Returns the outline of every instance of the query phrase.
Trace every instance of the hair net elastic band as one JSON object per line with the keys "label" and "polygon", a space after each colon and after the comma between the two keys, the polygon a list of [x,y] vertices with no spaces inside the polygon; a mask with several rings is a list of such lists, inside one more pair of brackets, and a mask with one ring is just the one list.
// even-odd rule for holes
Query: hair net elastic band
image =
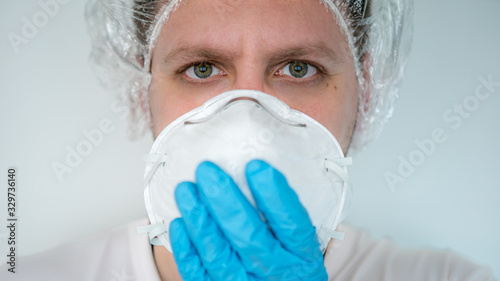
{"label": "hair net elastic band", "polygon": [[[332,14],[350,49],[346,51],[354,61],[354,70],[360,90],[358,96],[360,101],[351,146],[354,150],[361,150],[379,136],[385,124],[392,114],[411,46],[413,29],[413,0],[316,0]],[[92,41],[91,58],[94,70],[102,85],[119,94],[121,99],[130,106],[129,131],[132,137],[137,137],[151,129],[151,123],[148,96],[148,89],[152,79],[150,72],[154,48],[158,42],[161,30],[172,13],[188,0],[89,0],[86,9],[88,32]]]}
{"label": "hair net elastic band", "polygon": [[151,60],[154,48],[157,42],[160,33],[163,26],[172,12],[174,12],[180,5],[182,0],[172,0],[169,4],[162,7],[159,14],[157,15],[156,24],[149,28],[152,28],[151,37],[152,40],[148,40],[149,44],[147,48],[147,56],[144,67],[144,69],[148,74],[151,64]]}
{"label": "hair net elastic band", "polygon": [[[151,58],[160,33],[163,26],[168,19],[171,13],[173,13],[180,5],[183,0],[172,0],[169,4],[164,6],[157,17],[156,22],[151,28],[151,32],[147,53],[144,64],[143,72],[148,73],[151,66]],[[341,27],[341,32],[345,37],[348,43],[351,55],[354,62],[356,75],[359,83],[361,86],[362,78],[359,62],[359,60],[354,43],[353,37],[349,31],[347,24],[338,8],[334,5],[332,1],[321,0],[319,1],[334,14],[336,22]],[[368,3],[365,1],[355,1],[358,2],[363,2]],[[366,10],[366,4],[362,4],[365,6]]]}
{"label": "hair net elastic band", "polygon": [[324,0],[320,0],[322,4],[326,6],[334,15],[336,21],[340,28],[341,32],[345,37],[347,41],[350,51],[351,58],[353,59],[355,68],[355,73],[358,80],[358,85],[362,88],[362,81],[363,81],[361,73],[361,67],[360,67],[358,55],[355,48],[353,35],[349,32],[349,28],[340,11],[337,7],[332,1]]}

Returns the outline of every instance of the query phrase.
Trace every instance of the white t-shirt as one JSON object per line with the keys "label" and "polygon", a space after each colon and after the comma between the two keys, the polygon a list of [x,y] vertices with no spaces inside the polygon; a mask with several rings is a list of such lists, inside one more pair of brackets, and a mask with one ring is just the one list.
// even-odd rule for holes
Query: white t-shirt
{"label": "white t-shirt", "polygon": [[[0,280],[59,281],[101,280],[106,281],[160,281],[152,253],[152,249],[146,234],[137,234],[136,226],[149,224],[147,218],[145,218],[77,242],[61,246],[33,256],[17,258],[16,273],[9,273],[4,264],[0,269]],[[448,251],[444,252],[429,250],[408,250],[399,248],[388,240],[374,241],[365,233],[345,226],[340,226],[338,230],[345,233],[345,240],[341,241],[336,240],[330,246],[324,260],[329,276],[329,281],[492,281],[496,280],[489,269],[478,266]]]}

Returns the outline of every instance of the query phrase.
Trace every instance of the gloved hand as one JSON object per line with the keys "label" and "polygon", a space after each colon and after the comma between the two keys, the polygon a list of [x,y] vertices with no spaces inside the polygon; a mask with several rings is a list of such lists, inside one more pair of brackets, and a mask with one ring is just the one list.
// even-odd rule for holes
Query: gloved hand
{"label": "gloved hand", "polygon": [[[294,280],[323,281],[328,279],[315,230],[304,207],[300,203],[296,193],[289,187],[284,175],[263,161],[253,160],[246,165],[246,177],[258,210],[253,207],[228,175],[213,163],[205,162],[199,165],[196,171],[196,184],[188,182],[180,183],[175,192],[176,201],[182,217],[175,220],[171,223],[169,232],[175,260],[181,277],[186,281],[213,280]],[[259,211],[263,214],[268,224],[261,219]]]}

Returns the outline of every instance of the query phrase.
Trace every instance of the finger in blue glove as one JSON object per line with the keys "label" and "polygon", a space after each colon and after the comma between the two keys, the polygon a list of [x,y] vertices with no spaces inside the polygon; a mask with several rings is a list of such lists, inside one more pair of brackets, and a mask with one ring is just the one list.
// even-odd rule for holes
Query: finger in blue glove
{"label": "finger in blue glove", "polygon": [[[205,206],[199,199],[198,192],[194,183],[185,182],[178,185],[175,192],[175,196],[182,218],[183,224],[179,223],[170,226],[172,246],[175,260],[179,259],[182,269],[180,273],[184,280],[206,280],[183,276],[200,276],[205,270],[212,280],[247,280],[245,270],[235,253],[215,222],[210,216]],[[203,265],[204,269],[197,268],[197,258]]]}
{"label": "finger in blue glove", "polygon": [[178,218],[171,222],[169,229],[169,233],[175,262],[176,262],[178,271],[183,280],[192,280],[209,281],[211,280],[202,263],[188,235],[182,218]]}
{"label": "finger in blue glove", "polygon": [[298,197],[294,190],[290,188],[284,176],[277,170],[262,160],[253,160],[248,163],[246,167],[246,178],[257,207],[262,213],[273,232],[285,249],[298,256],[305,257],[313,256],[318,253],[319,244],[314,227],[306,210],[300,202]]}
{"label": "finger in blue glove", "polygon": [[315,232],[306,211],[300,203],[295,193],[288,185],[283,175],[263,161],[251,161],[247,167],[247,178],[253,195],[259,205],[259,209],[270,222],[270,230],[262,220],[258,211],[253,207],[228,175],[213,163],[205,162],[199,165],[196,174],[197,185],[201,199],[233,249],[238,255],[247,272],[258,280],[327,280],[327,275],[323,263],[323,258]]}

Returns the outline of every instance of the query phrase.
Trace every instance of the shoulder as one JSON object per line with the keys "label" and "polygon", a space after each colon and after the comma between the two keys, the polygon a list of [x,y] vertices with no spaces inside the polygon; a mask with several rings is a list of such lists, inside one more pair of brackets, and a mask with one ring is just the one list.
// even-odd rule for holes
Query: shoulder
{"label": "shoulder", "polygon": [[450,251],[440,251],[428,249],[411,250],[399,247],[388,239],[384,239],[376,241],[372,239],[366,231],[360,231],[340,224],[338,231],[346,233],[343,241],[335,240],[330,244],[326,253],[324,262],[331,280],[350,280],[354,281],[375,280],[387,281],[404,280],[410,281],[414,280],[443,281],[497,281],[488,268],[481,267],[465,259]]}
{"label": "shoulder", "polygon": [[43,252],[32,256],[20,257],[14,274],[3,270],[0,274],[0,279],[5,280],[2,276],[8,273],[9,280],[133,280],[137,280],[137,276],[143,277],[147,280],[159,280],[147,234],[137,234],[136,226],[148,224],[147,219],[141,219],[96,235]]}

